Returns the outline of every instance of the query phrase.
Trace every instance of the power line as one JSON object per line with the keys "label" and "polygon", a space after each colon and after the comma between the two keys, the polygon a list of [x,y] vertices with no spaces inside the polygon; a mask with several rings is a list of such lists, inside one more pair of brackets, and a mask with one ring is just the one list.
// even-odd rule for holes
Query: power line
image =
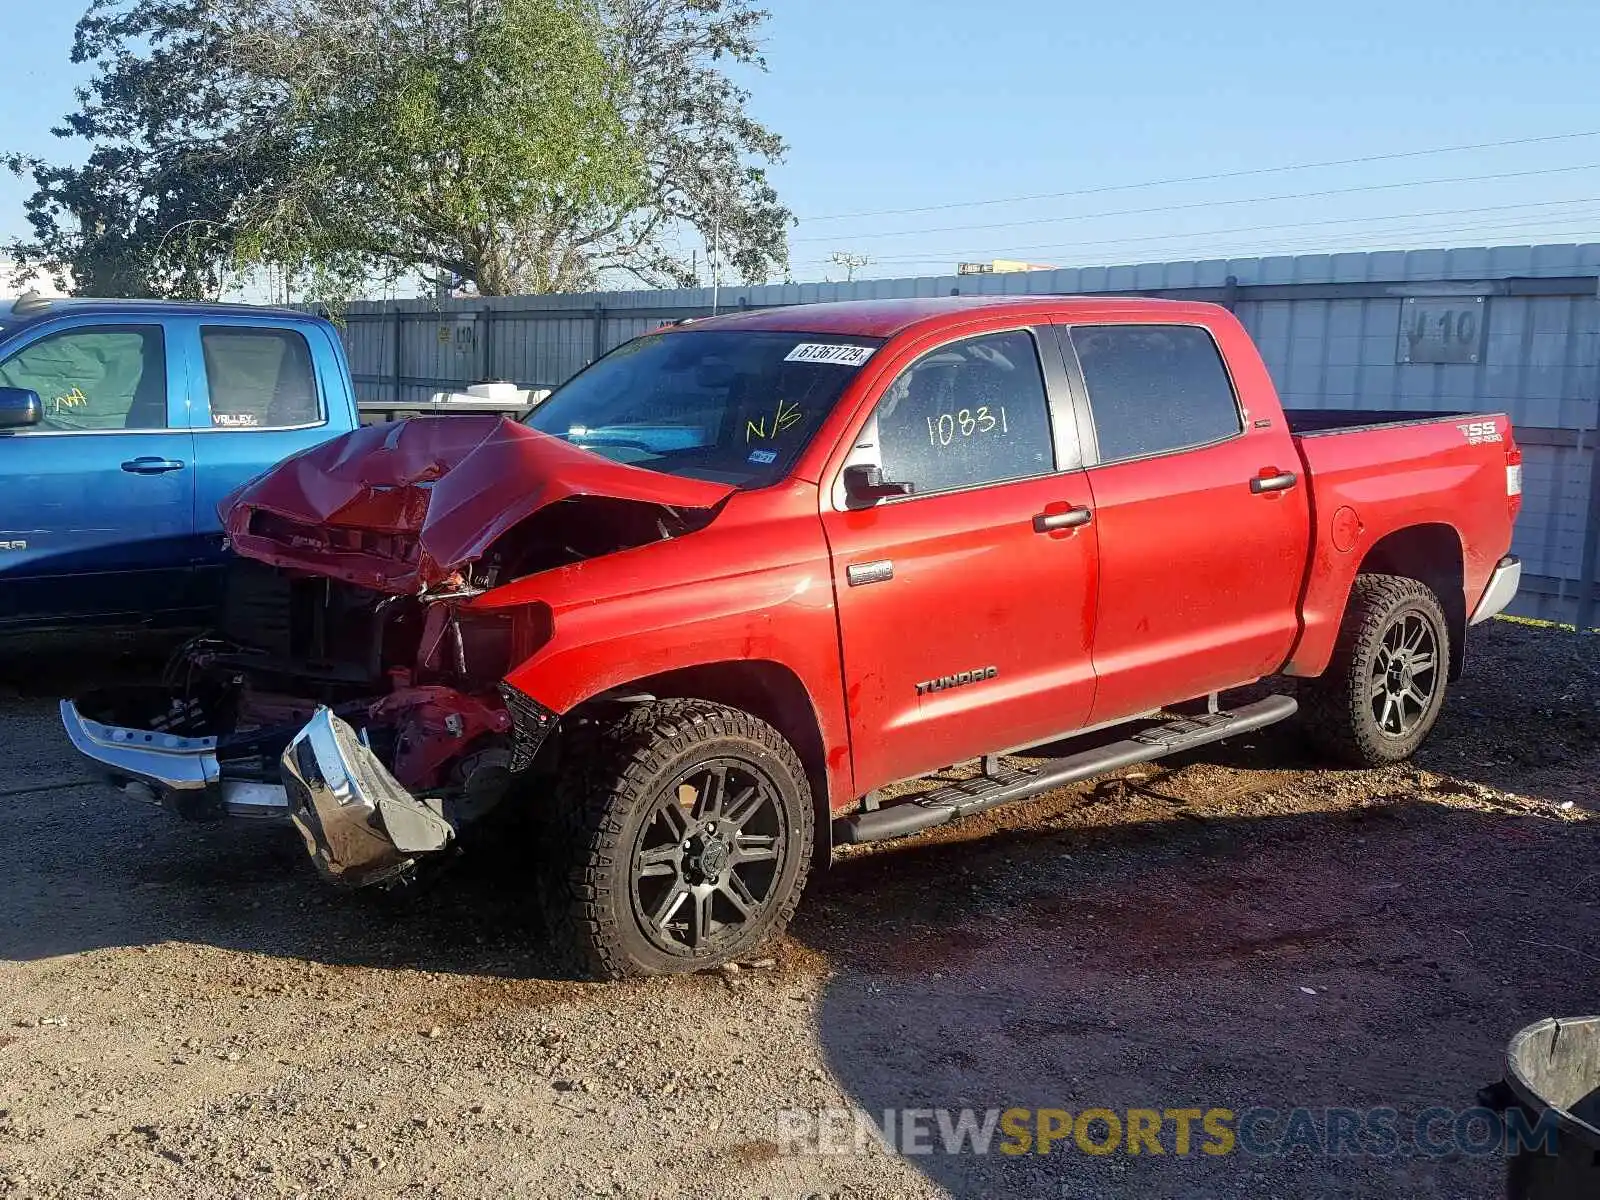
{"label": "power line", "polygon": [[[1516,236],[1523,230],[1551,226],[1600,226],[1600,212],[1587,210],[1540,218],[1518,219],[1510,229],[1505,221],[1474,221],[1464,224],[1441,225],[1437,223],[1392,226],[1370,231],[1342,230],[1302,235],[1286,234],[1277,238],[1253,236],[1248,239],[1237,236],[1218,242],[1186,242],[1174,237],[1175,244],[1158,250],[1164,261],[1235,257],[1266,257],[1290,245],[1332,252],[1340,243],[1350,249],[1349,238],[1360,238],[1359,252],[1368,252],[1377,240],[1424,238],[1477,231],[1484,236]],[[925,259],[909,257],[896,262],[908,267],[926,263],[937,268],[949,261],[945,255]],[[1128,265],[1147,260],[1123,259],[1113,262],[1102,259],[1087,266]],[[1106,256],[1120,255],[1122,251],[1114,249],[1105,252]],[[1587,233],[1577,240],[1588,239]]]}
{"label": "power line", "polygon": [[1123,216],[1144,215],[1229,206],[1298,200],[1447,184],[1472,183],[1576,172],[1600,168],[1600,162],[1569,166],[1471,176],[1460,176],[1356,186],[1226,200],[1213,200],[1024,220],[866,233],[816,236],[790,239],[796,243],[835,242],[880,238],[919,236],[935,233],[1001,229]]}
{"label": "power line", "polygon": [[[1184,260],[1203,255],[1207,257],[1266,257],[1288,250],[1299,252],[1343,252],[1333,250],[1328,239],[1342,236],[1336,233],[1296,237],[1290,235],[1284,240],[1227,243],[1218,251],[1198,247],[1195,253],[1175,252]],[[1371,253],[1377,249],[1452,248],[1433,246],[1395,246],[1390,239],[1401,239],[1414,243],[1415,239],[1469,234],[1475,237],[1490,236],[1505,229],[1504,223],[1473,223],[1442,226],[1432,224],[1384,229],[1364,236],[1387,243],[1381,247],[1369,246],[1358,252]],[[1550,227],[1580,227],[1590,231],[1600,227],[1600,211],[1549,217],[1519,222],[1518,229]],[[1598,236],[1591,231],[1573,236],[1576,241],[1588,241]]]}
{"label": "power line", "polygon": [[[1204,245],[1191,250],[1180,247],[1162,253],[1169,255],[1168,261],[1182,261],[1241,257],[1261,258],[1283,253],[1371,253],[1399,247],[1367,244],[1358,250],[1308,236],[1279,241],[1218,246]],[[1501,224],[1473,224],[1442,227],[1431,225],[1408,228],[1384,229],[1368,236],[1382,239],[1410,239],[1421,236],[1434,236],[1489,232],[1504,228]],[[1572,236],[1578,241],[1600,240],[1600,212],[1553,217],[1521,222],[1523,228],[1569,224],[1586,223],[1595,231]],[[1099,263],[1092,266],[1132,266],[1136,263]],[[1321,238],[1339,238],[1339,234],[1329,234]],[[950,271],[940,271],[940,275],[950,275]]]}
{"label": "power line", "polygon": [[1084,189],[895,209],[876,210],[800,218],[801,223],[901,215],[1085,196],[1171,185],[1221,181],[1314,169],[1351,166],[1453,153],[1592,138],[1600,135],[1598,130],[1460,145],[1322,161],[1102,186]]}
{"label": "power line", "polygon": [[[1580,205],[1600,202],[1600,196],[1488,206],[1435,210],[1362,217],[1346,217],[1245,226],[1061,243],[1005,244],[999,253],[1006,255],[1022,252],[1077,250],[1098,247],[1169,241],[1177,239],[1252,233],[1284,229],[1350,224],[1360,224],[1529,209],[1543,209],[1566,205]],[[931,251],[926,253],[878,256],[874,262],[933,261],[945,258],[967,259],[985,257],[990,251],[974,251],[969,248]],[[827,259],[800,260],[803,265],[819,265],[827,263]]]}

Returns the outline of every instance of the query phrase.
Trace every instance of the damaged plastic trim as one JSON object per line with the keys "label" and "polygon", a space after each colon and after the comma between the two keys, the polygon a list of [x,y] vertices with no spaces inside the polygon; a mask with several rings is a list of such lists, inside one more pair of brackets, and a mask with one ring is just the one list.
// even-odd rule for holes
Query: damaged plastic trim
{"label": "damaged plastic trim", "polygon": [[542,705],[509,683],[502,682],[498,688],[513,721],[513,745],[510,768],[513,773],[524,771],[532,765],[540,749],[557,726],[558,714]]}
{"label": "damaged plastic trim", "polygon": [[357,888],[392,878],[412,867],[416,856],[444,850],[454,838],[454,828],[444,819],[440,800],[416,798],[399,783],[349,724],[323,706],[287,747],[281,759],[281,773],[289,798],[290,816],[320,871],[332,881]]}

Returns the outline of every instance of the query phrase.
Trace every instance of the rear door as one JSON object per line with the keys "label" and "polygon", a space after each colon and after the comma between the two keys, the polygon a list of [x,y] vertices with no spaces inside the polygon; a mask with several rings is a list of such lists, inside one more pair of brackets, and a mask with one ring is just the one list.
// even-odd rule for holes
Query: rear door
{"label": "rear door", "polygon": [[348,376],[336,338],[321,322],[261,321],[245,317],[195,318],[185,325],[184,340],[192,365],[189,409],[194,430],[197,477],[197,564],[207,596],[214,599],[219,595],[223,549],[218,505],[229,493],[286,458],[354,427],[353,402],[345,384]]}
{"label": "rear door", "polygon": [[1297,475],[1299,458],[1275,403],[1248,417],[1211,331],[1203,325],[1149,323],[1073,327],[1062,345],[1089,407],[1095,452],[1088,474],[1099,537],[1100,591],[1093,656],[1098,685],[1092,722],[1110,721],[1260,678],[1279,669],[1298,634],[1298,603],[1309,539],[1307,489]]}
{"label": "rear door", "polygon": [[0,357],[0,384],[34,390],[43,400],[44,419],[36,427],[0,432],[0,624],[36,625],[83,619],[142,619],[188,608],[193,602],[188,548],[194,525],[193,441],[184,410],[186,386],[184,355],[174,352],[166,321],[142,319],[125,323],[52,323]]}
{"label": "rear door", "polygon": [[887,477],[914,485],[914,494],[853,506],[836,476],[822,516],[831,551],[857,784],[863,791],[992,751],[1029,744],[1079,727],[1089,712],[1095,683],[1088,649],[1095,591],[1095,529],[1081,522],[1090,501],[1071,417],[1053,419],[1067,389],[1048,329],[996,329],[928,345],[907,359],[877,400],[845,463],[881,466]]}

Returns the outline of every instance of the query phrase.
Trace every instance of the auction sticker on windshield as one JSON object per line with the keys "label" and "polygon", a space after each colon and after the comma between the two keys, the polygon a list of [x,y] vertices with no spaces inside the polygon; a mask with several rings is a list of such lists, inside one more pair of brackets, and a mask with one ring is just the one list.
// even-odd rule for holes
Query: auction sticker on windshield
{"label": "auction sticker on windshield", "polygon": [[804,343],[795,347],[786,357],[785,361],[821,363],[858,367],[867,361],[874,353],[875,347],[843,344]]}

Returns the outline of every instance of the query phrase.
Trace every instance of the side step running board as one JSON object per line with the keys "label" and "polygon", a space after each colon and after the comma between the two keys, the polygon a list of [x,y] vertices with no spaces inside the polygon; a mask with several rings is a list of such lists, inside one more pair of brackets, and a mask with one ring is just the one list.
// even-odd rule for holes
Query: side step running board
{"label": "side step running board", "polygon": [[1272,696],[1237,709],[1174,720],[1113,743],[1023,769],[1002,766],[995,774],[944,786],[907,802],[839,819],[832,826],[835,844],[858,844],[907,836],[1007,803],[1023,800],[1065,785],[1265,727],[1294,715],[1299,705],[1289,696]]}

